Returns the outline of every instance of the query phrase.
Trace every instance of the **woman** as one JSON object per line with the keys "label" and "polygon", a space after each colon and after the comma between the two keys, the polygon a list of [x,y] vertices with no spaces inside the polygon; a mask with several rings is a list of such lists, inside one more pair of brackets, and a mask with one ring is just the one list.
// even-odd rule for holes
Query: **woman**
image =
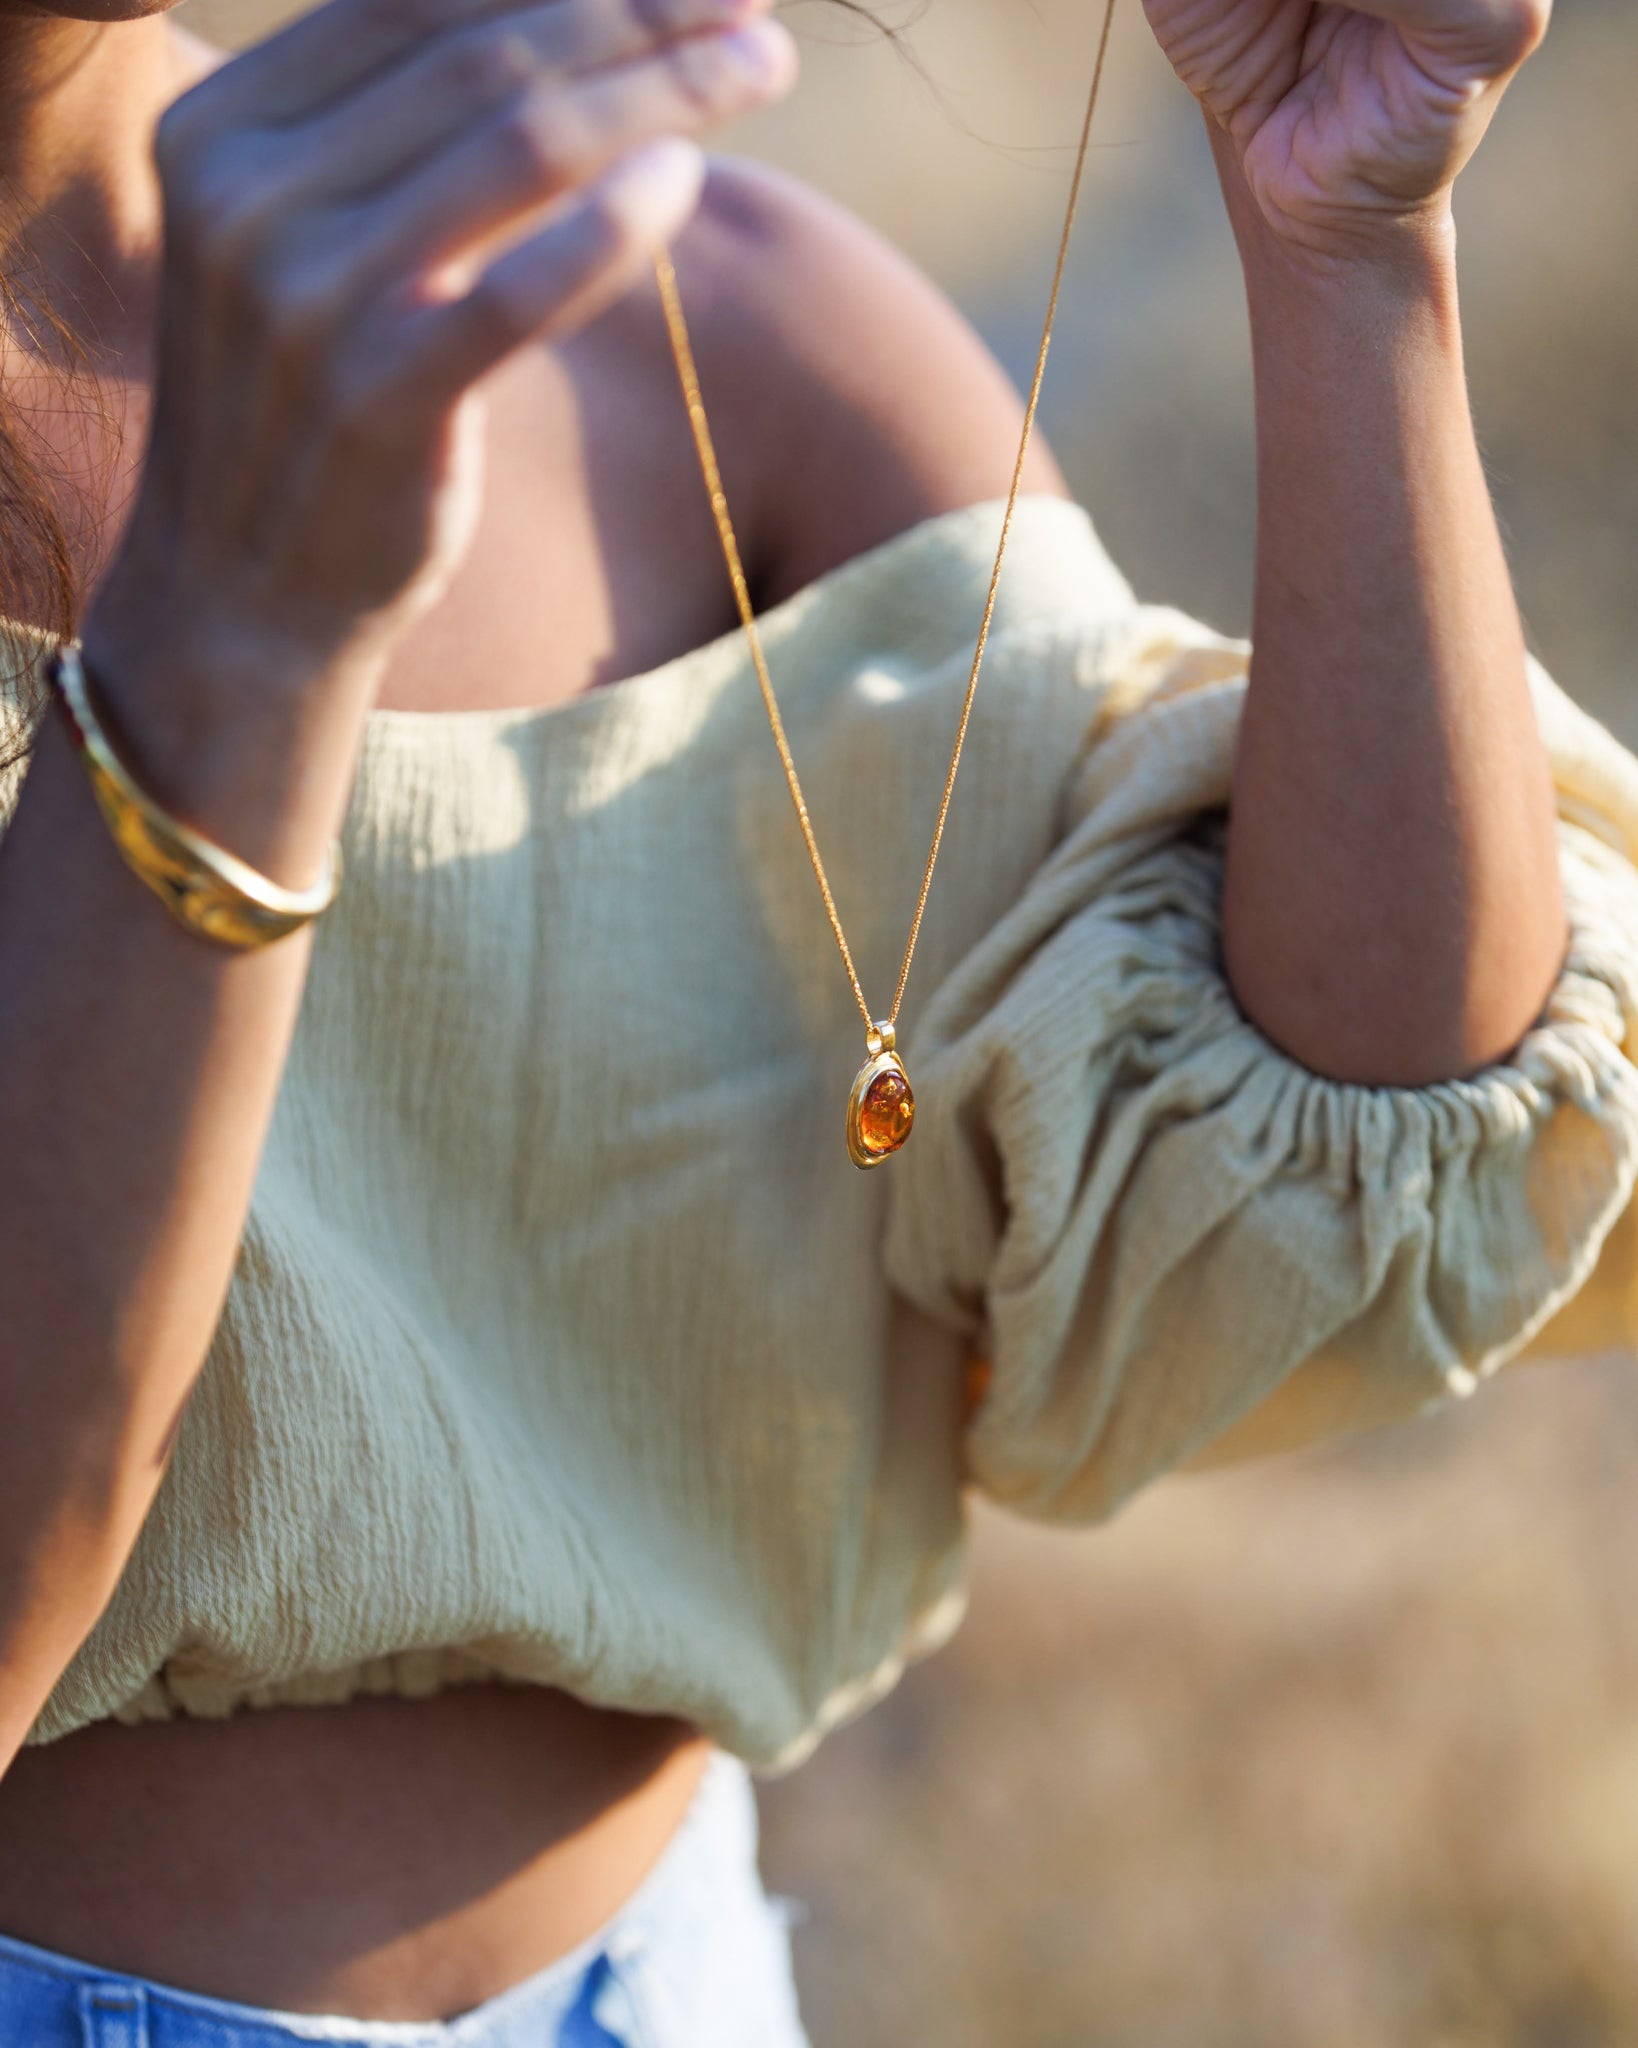
{"label": "woman", "polygon": [[[337,0],[230,63],[139,6],[26,3],[4,14],[13,450],[42,447],[92,500],[75,546],[79,619],[14,613],[16,759],[0,875],[0,1223],[7,1308],[0,1525],[0,2041],[799,2042],[780,1919],[758,1890],[744,1765],[788,1765],[954,1623],[965,1481],[1031,1512],[1085,1520],[1183,1459],[1397,1412],[1472,1384],[1583,1282],[1634,1181],[1638,1080],[1623,1050],[1638,981],[1635,766],[1528,666],[1464,401],[1449,188],[1544,25],[1543,0],[1147,0],[1154,29],[1206,112],[1252,306],[1260,452],[1256,657],[1130,595],[1042,454],[1033,457],[917,961],[907,1061],[920,1097],[913,1140],[883,1173],[853,1174],[836,1123],[856,1028],[735,624],[647,261],[673,238],[714,430],[796,756],[863,980],[883,987],[898,961],[961,697],[1019,424],[1019,402],[950,309],[855,225],[777,179],[703,164],[692,138],[791,85],[791,43],[749,0]],[[335,905],[271,945],[207,945],[131,874],[40,679],[77,622],[94,703],[154,801],[285,889],[306,890],[342,837]],[[118,432],[77,448],[54,333],[88,352]],[[8,491],[13,591],[34,516]]]}

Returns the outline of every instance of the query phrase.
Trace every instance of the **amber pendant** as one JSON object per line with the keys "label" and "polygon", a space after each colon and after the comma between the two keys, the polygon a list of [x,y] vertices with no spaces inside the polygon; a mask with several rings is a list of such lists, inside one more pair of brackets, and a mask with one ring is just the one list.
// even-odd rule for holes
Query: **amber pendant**
{"label": "amber pendant", "polygon": [[868,1057],[854,1081],[848,1105],[847,1140],[850,1157],[859,1168],[871,1168],[900,1148],[910,1133],[914,1112],[914,1098],[905,1069],[894,1049],[895,1031],[891,1022],[882,1021],[872,1025],[867,1035]]}

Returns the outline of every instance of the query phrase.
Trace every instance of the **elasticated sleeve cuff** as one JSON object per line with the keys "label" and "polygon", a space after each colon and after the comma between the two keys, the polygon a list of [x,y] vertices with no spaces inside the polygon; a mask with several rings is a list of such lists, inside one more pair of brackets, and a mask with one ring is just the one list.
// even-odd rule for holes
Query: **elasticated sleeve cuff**
{"label": "elasticated sleeve cuff", "polygon": [[966,1437],[970,1477],[990,1495],[1026,1513],[1071,1521],[1103,1517],[1148,1480],[1198,1455],[1298,1382],[1309,1395],[1306,1432],[1382,1421],[1464,1391],[1520,1348],[1586,1278],[1638,1175],[1638,1071],[1627,1056],[1638,1014],[1638,765],[1535,670],[1532,685],[1559,788],[1564,886],[1572,932],[1567,961],[1540,1019],[1508,1060],[1473,1077],[1419,1088],[1364,1087],[1317,1076],[1271,1045],[1238,1011],[1219,960],[1222,829],[1247,652],[1170,611],[1144,609],[1112,655],[1111,712],[1069,780],[1063,838],[1018,901],[934,993],[908,1052],[918,1100],[916,1137],[895,1165],[886,1257],[892,1282],[930,1315],[965,1333],[990,1363],[989,1386]]}

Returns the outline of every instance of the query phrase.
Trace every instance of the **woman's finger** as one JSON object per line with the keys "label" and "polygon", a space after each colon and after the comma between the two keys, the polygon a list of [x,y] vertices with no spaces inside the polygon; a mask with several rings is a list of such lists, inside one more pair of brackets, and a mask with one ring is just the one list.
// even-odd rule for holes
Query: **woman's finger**
{"label": "woman's finger", "polygon": [[704,157],[695,144],[669,136],[627,156],[569,201],[547,227],[501,254],[459,299],[425,305],[399,324],[391,352],[375,351],[356,373],[372,388],[350,408],[353,417],[373,418],[389,436],[396,418],[416,418],[447,404],[525,342],[581,325],[627,288],[660,247],[674,238],[697,206],[705,175]]}
{"label": "woman's finger", "polygon": [[1455,61],[1471,67],[1477,77],[1490,77],[1513,71],[1538,46],[1547,29],[1552,0],[1349,0],[1349,5],[1360,12],[1410,30]]}
{"label": "woman's finger", "polygon": [[440,36],[501,22],[526,10],[526,0],[328,0],[231,59],[173,102],[166,118],[186,127],[195,117],[245,126],[297,120]]}
{"label": "woman's finger", "polygon": [[[420,276],[467,254],[604,173],[635,149],[664,136],[690,136],[782,92],[795,69],[795,49],[787,32],[769,20],[753,19],[730,33],[684,39],[656,55],[591,75],[571,85],[524,92],[504,112],[436,156],[372,203],[339,214],[338,261],[344,256],[351,289],[365,293]],[[625,222],[625,187],[617,183],[614,222]]]}
{"label": "woman's finger", "polygon": [[326,107],[290,137],[288,169],[269,173],[279,181],[282,201],[316,197],[357,198],[388,183],[528,91],[639,58],[684,38],[731,28],[764,9],[769,0],[641,0],[641,7],[602,0],[550,0],[493,24],[436,40],[363,86],[345,103]]}
{"label": "woman's finger", "polygon": [[[539,0],[327,0],[219,68],[172,106],[186,118],[190,102],[209,107],[212,118],[228,118],[243,125],[291,123],[346,95],[375,75],[443,37],[510,24],[518,17],[534,11]],[[645,36],[645,12],[653,5],[664,33],[664,0],[606,0],[608,15],[625,17],[625,33],[640,45]],[[566,7],[570,0],[552,0],[555,6]]]}

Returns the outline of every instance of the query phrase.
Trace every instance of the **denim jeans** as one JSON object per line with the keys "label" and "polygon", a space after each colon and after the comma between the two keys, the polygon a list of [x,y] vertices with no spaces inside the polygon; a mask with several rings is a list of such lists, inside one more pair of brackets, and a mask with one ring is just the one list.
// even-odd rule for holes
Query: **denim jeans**
{"label": "denim jeans", "polygon": [[285,2013],[204,1997],[43,1951],[0,1933],[0,2048],[290,2048],[293,2043],[327,2043],[333,2048],[807,2048],[790,1973],[787,1904],[765,1895],[756,1869],[756,1806],[747,1772],[734,1759],[716,1752],[679,1830],[634,1896],[596,1935],[534,1976],[449,2022],[376,2022]]}

